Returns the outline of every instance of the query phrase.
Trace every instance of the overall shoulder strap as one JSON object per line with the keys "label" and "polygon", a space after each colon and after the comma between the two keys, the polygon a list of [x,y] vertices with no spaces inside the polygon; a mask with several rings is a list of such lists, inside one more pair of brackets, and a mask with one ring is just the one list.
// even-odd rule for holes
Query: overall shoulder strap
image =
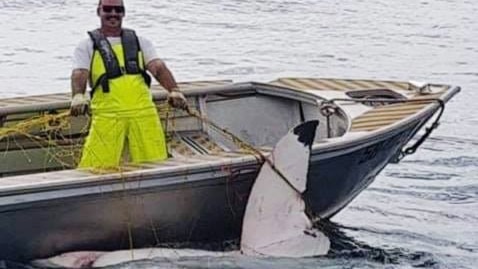
{"label": "overall shoulder strap", "polygon": [[95,29],[97,30],[89,31],[88,33],[93,42],[94,46],[94,50],[98,50],[105,66],[106,72],[105,74],[101,75],[99,79],[95,82],[92,88],[92,94],[99,85],[101,85],[103,89],[103,92],[109,92],[109,83],[108,79],[118,77],[122,75],[122,71],[120,67],[117,59],[110,44],[106,38],[99,29]]}
{"label": "overall shoulder strap", "polygon": [[105,65],[107,76],[109,78],[114,78],[122,75],[121,69],[119,65],[118,61],[109,42],[99,29],[89,32],[88,33],[93,41],[94,45],[94,49],[99,51],[100,54]]}
{"label": "overall shoulder strap", "polygon": [[127,29],[123,29],[121,37],[122,41],[123,48],[125,60],[125,69],[128,74],[137,74],[141,72],[141,69],[139,65],[139,61],[138,57],[140,49],[139,42],[134,30]]}
{"label": "overall shoulder strap", "polygon": [[141,74],[149,88],[151,84],[151,77],[147,73],[144,66],[141,66],[138,58],[140,53],[141,49],[138,38],[134,30],[124,28],[122,32],[122,43],[124,52],[125,62],[125,69],[128,74]]}

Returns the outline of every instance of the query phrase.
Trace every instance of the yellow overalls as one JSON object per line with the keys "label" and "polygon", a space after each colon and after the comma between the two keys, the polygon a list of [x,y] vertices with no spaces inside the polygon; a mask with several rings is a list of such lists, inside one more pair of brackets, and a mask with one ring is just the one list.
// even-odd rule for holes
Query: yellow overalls
{"label": "yellow overalls", "polygon": [[[123,74],[122,76],[109,80],[109,92],[104,93],[100,85],[95,91],[91,101],[92,119],[89,133],[84,146],[79,167],[100,168],[113,168],[119,165],[126,139],[129,146],[129,153],[133,163],[163,160],[167,158],[167,151],[165,137],[160,122],[149,88],[141,74]],[[95,50],[92,61],[91,70],[91,82],[93,86],[101,75],[105,73],[105,65],[99,52]],[[124,69],[123,45],[119,44],[112,47],[120,66]],[[143,57],[139,54],[140,64],[144,69]]]}

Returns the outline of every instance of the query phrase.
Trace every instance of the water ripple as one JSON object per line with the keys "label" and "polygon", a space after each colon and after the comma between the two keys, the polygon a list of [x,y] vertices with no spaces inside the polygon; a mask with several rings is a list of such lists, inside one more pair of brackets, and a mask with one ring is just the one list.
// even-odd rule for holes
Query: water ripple
{"label": "water ripple", "polygon": [[413,218],[413,216],[423,216],[424,213],[436,216],[440,219],[447,219],[451,221],[477,222],[478,222],[478,216],[461,214],[456,214],[449,212],[444,212],[439,209],[434,210],[432,209],[415,208],[411,207],[406,207],[400,206],[396,209],[401,209],[406,211],[415,212],[415,214],[411,215],[411,216],[403,214],[403,216],[411,218]]}
{"label": "water ripple", "polygon": [[[368,191],[392,195],[397,195],[422,199],[426,200],[443,202],[465,204],[478,202],[478,185],[473,185],[471,186],[463,187],[435,188],[431,187],[415,186],[410,186],[410,190],[398,189],[389,189],[372,187],[368,189]],[[417,191],[421,189],[424,191]]]}
{"label": "water ripple", "polygon": [[[415,171],[413,172],[407,172],[409,173],[401,172],[386,172],[387,177],[391,177],[403,179],[424,180],[450,180],[454,178],[459,177],[459,174],[452,174],[423,171],[425,172]],[[417,163],[427,163],[424,161],[414,161]]]}
{"label": "water ripple", "polygon": [[[390,236],[397,235],[398,231],[392,232],[381,231],[364,227],[348,227],[329,222],[324,222],[320,224],[320,228],[331,240],[331,248],[330,253],[326,256],[336,259],[365,260],[380,264],[381,266],[405,264],[412,265],[413,267],[432,268],[441,264],[441,263],[433,254],[421,251],[412,251],[402,248],[387,248],[375,247],[359,241],[346,234],[347,230],[372,233],[379,237],[383,235]],[[413,237],[413,234],[404,231],[401,235],[408,237]],[[451,246],[454,242],[448,242]],[[358,268],[364,268],[363,265]],[[375,266],[370,267],[375,269]]]}
{"label": "water ripple", "polygon": [[[478,157],[466,156],[458,156],[460,157],[449,158],[439,159],[428,162],[429,165],[434,166],[441,166],[458,168],[471,167],[478,167]],[[422,162],[425,163],[427,162]]]}
{"label": "water ripple", "polygon": [[[410,242],[416,241],[421,242],[425,242],[431,245],[436,245],[450,247],[459,247],[463,248],[463,244],[450,240],[443,238],[438,238],[429,236],[415,232],[410,230],[394,229],[390,229],[384,230],[374,227],[370,226],[371,227],[343,227],[343,229],[348,229],[373,234],[378,237],[391,237]],[[468,251],[474,252],[474,248],[471,248]]]}
{"label": "water ripple", "polygon": [[415,215],[411,214],[398,213],[398,211],[394,210],[394,211],[382,209],[383,208],[368,205],[366,206],[353,206],[353,205],[349,207],[350,210],[355,211],[362,212],[366,212],[370,213],[374,215],[379,214],[385,217],[389,216],[393,216],[398,217],[405,219],[417,219],[419,218]]}

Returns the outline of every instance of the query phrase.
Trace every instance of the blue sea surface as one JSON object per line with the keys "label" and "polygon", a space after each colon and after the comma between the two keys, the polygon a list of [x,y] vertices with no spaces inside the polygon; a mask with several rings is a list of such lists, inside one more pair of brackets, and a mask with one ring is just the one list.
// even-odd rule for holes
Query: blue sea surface
{"label": "blue sea surface", "polygon": [[[366,1],[336,0],[323,1],[311,0],[282,1],[278,0],[247,1],[241,0],[163,1],[125,0],[127,11],[124,25],[153,40],[159,54],[172,70],[179,81],[225,79],[237,81],[269,81],[279,77],[335,77],[425,81],[462,86],[462,92],[448,103],[439,127],[414,155],[406,157],[400,164],[390,164],[363,193],[322,228],[331,237],[332,249],[327,257],[300,259],[255,258],[238,256],[219,258],[182,258],[174,260],[162,259],[127,263],[113,268],[407,268],[478,268],[478,19],[478,2],[471,0],[432,0],[410,1],[375,0]],[[72,52],[79,40],[87,37],[86,32],[98,26],[99,22],[95,12],[97,0],[0,0],[0,97],[9,97],[69,91]]]}

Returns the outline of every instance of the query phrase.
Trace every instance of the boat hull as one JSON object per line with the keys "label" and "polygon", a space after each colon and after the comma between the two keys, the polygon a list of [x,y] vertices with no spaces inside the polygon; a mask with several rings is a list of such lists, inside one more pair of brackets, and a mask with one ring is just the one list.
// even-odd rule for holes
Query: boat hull
{"label": "boat hull", "polygon": [[[163,184],[152,185],[147,182],[166,182],[162,177],[142,178],[132,185],[119,182],[90,186],[79,186],[76,193],[69,187],[69,197],[46,199],[42,202],[26,203],[0,207],[0,246],[2,259],[22,261],[47,257],[68,251],[89,250],[113,250],[151,246],[167,242],[216,242],[238,238],[240,234],[242,219],[250,190],[259,168],[257,163],[219,167],[190,176],[188,180],[178,180]],[[425,122],[425,118],[376,137],[359,140],[351,144],[327,150],[313,150],[309,167],[308,184],[305,199],[309,213],[320,218],[329,218],[336,214],[349,203],[365,188],[369,185],[395,154]],[[88,188],[93,188],[96,192],[88,192]],[[57,192],[66,191],[58,188]]]}
{"label": "boat hull", "polygon": [[[170,142],[172,158],[164,162],[138,168],[128,172],[99,175],[77,170],[66,170],[44,173],[39,172],[65,168],[61,165],[43,167],[52,164],[48,154],[30,159],[17,157],[25,154],[21,145],[14,149],[9,162],[0,167],[3,174],[0,199],[0,259],[19,261],[50,257],[64,252],[87,250],[113,250],[154,246],[161,243],[180,243],[185,242],[214,243],[239,237],[248,196],[260,167],[257,159],[209,128],[205,121],[180,112],[166,126],[174,125],[176,134]],[[381,171],[440,108],[439,104],[448,101],[460,89],[441,85],[426,86],[431,93],[421,93],[406,83],[384,81],[317,79],[281,79],[272,84],[238,84],[191,90],[188,97],[196,108],[224,130],[228,130],[249,143],[267,151],[293,126],[306,120],[317,120],[321,121],[311,153],[307,186],[304,196],[308,214],[321,219],[331,218],[346,206],[369,185]],[[11,100],[3,101],[1,109],[2,115],[13,115],[0,120],[0,125],[7,125],[27,119],[30,112],[42,113],[56,109],[69,109],[68,95],[64,101],[48,100],[38,105],[35,98],[28,104],[10,107]],[[389,103],[389,99],[351,100],[345,94],[351,89],[363,89],[367,96],[386,86],[408,96],[410,103]],[[81,145],[82,125],[73,121],[71,128],[64,133],[67,139],[58,139],[66,148]],[[24,147],[31,153],[41,153],[42,148],[25,138]],[[48,125],[43,137],[62,138],[61,132],[52,136]],[[158,92],[155,98],[160,101],[166,98],[165,92]],[[7,139],[2,146],[5,152],[12,149]]]}
{"label": "boat hull", "polygon": [[[364,140],[358,145],[346,147],[340,150],[335,150],[312,156],[311,161],[312,163],[309,170],[307,189],[304,196],[310,214],[322,219],[327,219],[332,217],[345,207],[357,196],[374,181],[376,177],[406,144],[416,132],[425,122],[423,120],[404,127],[400,130],[396,130],[380,137],[374,137]],[[335,157],[330,157],[331,153]]]}

